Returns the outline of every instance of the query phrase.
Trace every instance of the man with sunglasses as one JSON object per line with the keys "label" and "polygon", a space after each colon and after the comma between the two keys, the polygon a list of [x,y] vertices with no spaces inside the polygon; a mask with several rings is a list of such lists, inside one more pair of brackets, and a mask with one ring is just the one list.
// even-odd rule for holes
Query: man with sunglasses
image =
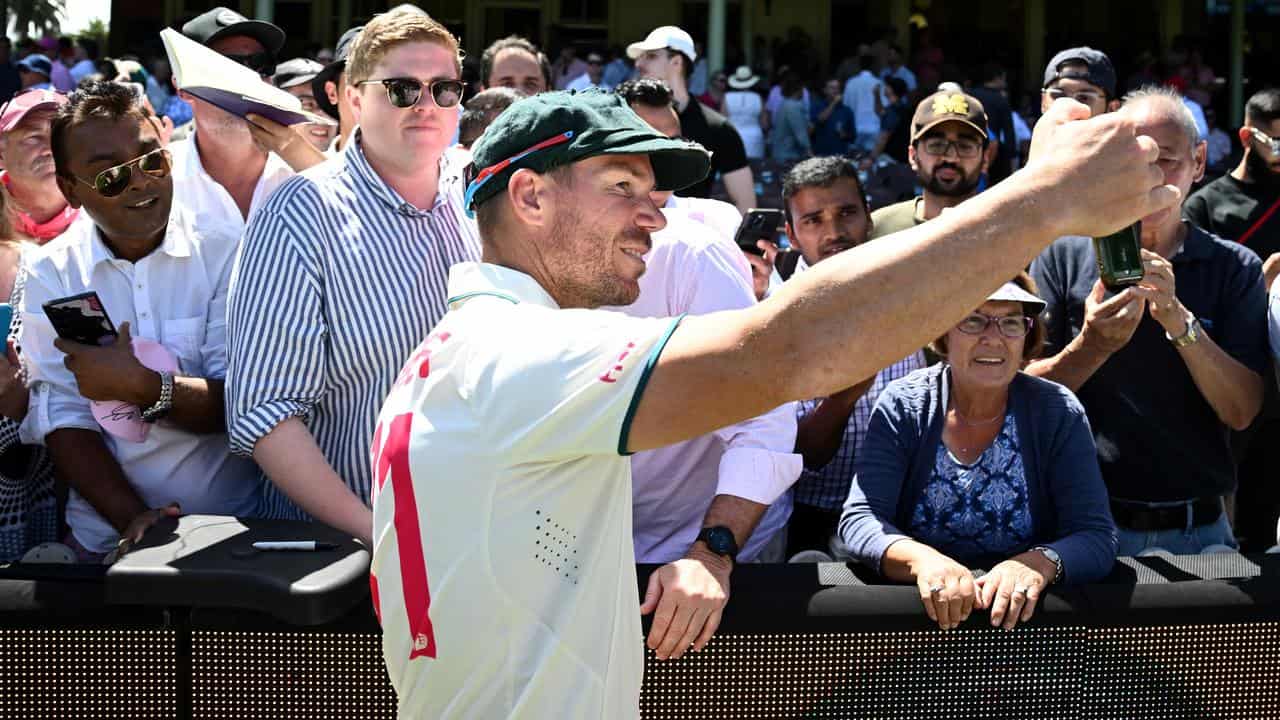
{"label": "man with sunglasses", "polygon": [[1047,65],[1044,74],[1041,97],[1041,113],[1045,112],[1058,98],[1069,97],[1086,106],[1094,116],[1117,110],[1121,103],[1117,95],[1117,81],[1114,67],[1106,53],[1087,47],[1078,47],[1064,50],[1056,54]]}
{"label": "man with sunglasses", "polygon": [[[191,209],[201,223],[214,222],[226,224],[239,234],[244,232],[249,218],[283,182],[295,174],[295,170],[281,156],[266,149],[256,140],[250,122],[180,90],[179,95],[193,107],[195,131],[187,138],[172,145],[175,190],[178,204]],[[224,7],[216,7],[183,25],[182,31],[185,36],[258,72],[268,84],[275,69],[275,58],[285,42],[284,31],[269,23],[249,19]],[[273,124],[282,137],[297,137],[293,130]],[[317,152],[316,161],[324,159]]]}
{"label": "man with sunglasses", "polygon": [[988,121],[983,105],[975,97],[959,92],[942,91],[929,96],[919,103],[912,119],[908,160],[924,190],[921,196],[880,208],[872,213],[871,239],[895,233],[936,218],[943,210],[958,205],[976,194],[979,182],[988,165]]}
{"label": "man with sunglasses", "polygon": [[[1183,215],[1197,226],[1220,237],[1238,242],[1252,250],[1263,260],[1264,283],[1271,291],[1269,322],[1273,365],[1280,359],[1280,298],[1275,280],[1280,274],[1280,89],[1270,88],[1255,93],[1246,103],[1244,123],[1237,133],[1245,152],[1239,164],[1229,173],[1206,185],[1188,199],[1183,208]],[[1234,521],[1238,534],[1253,541],[1263,538],[1269,545],[1280,508],[1280,492],[1273,481],[1280,473],[1276,463],[1276,448],[1280,447],[1280,393],[1268,373],[1262,411],[1252,427],[1233,437],[1233,449],[1238,460],[1238,486]]]}
{"label": "man with sunglasses", "polygon": [[[797,399],[826,396],[871,376],[953,326],[1060,234],[1107,232],[1175,203],[1179,193],[1162,182],[1153,144],[1122,117],[1075,123],[1087,110],[1062,102],[1038,123],[1033,159],[1020,176],[887,244],[873,242],[822,261],[752,308],[681,318],[641,319],[595,309],[636,299],[651,235],[666,223],[650,192],[679,189],[704,178],[712,163],[703,148],[655,133],[613,93],[545,93],[511,105],[472,148],[476,172],[466,191],[483,240],[485,263],[462,263],[449,271],[449,312],[409,357],[372,433],[376,482],[372,576],[389,676],[398,694],[400,717],[637,718],[644,661],[631,531],[630,454],[693,438]],[[706,646],[713,603],[654,619],[669,628],[655,655],[661,659]],[[717,530],[698,540],[727,563],[742,540]],[[646,599],[661,592],[654,577]]]}
{"label": "man with sunglasses", "polygon": [[[83,561],[100,561],[115,547],[125,548],[159,518],[180,512],[244,515],[254,509],[258,482],[253,463],[229,455],[225,433],[222,378],[226,370],[225,299],[238,238],[219,227],[198,227],[183,207],[174,204],[170,160],[155,120],[142,112],[130,87],[98,80],[78,90],[53,121],[52,144],[61,192],[86,215],[65,235],[43,247],[30,261],[21,306],[20,344],[30,383],[31,405],[22,429],[25,440],[46,444],[60,476],[71,488],[65,516],[71,532],[66,541]],[[45,302],[94,291],[119,332],[115,341],[103,346],[82,345],[59,337],[42,308]],[[110,410],[95,413],[90,401],[115,404]]]}
{"label": "man with sunglasses", "polygon": [[253,218],[246,233],[229,298],[228,424],[233,452],[255,458],[267,476],[261,512],[272,517],[317,519],[367,541],[371,534],[369,445],[378,408],[404,360],[446,310],[446,272],[454,263],[477,259],[479,248],[474,226],[462,211],[462,175],[446,166],[445,155],[457,128],[462,91],[459,45],[446,28],[419,11],[405,9],[378,15],[354,39],[346,67],[346,91],[358,128],[338,157],[285,183]]}

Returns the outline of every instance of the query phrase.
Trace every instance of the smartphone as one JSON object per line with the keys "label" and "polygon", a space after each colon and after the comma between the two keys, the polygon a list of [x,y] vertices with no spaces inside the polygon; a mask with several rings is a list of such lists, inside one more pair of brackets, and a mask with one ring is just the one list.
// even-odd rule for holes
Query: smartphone
{"label": "smartphone", "polygon": [[47,302],[41,306],[59,336],[65,339],[83,344],[102,346],[114,342],[117,336],[116,329],[106,312],[96,292],[91,291],[84,293]]}
{"label": "smartphone", "polygon": [[735,242],[743,252],[758,255],[763,255],[763,251],[757,246],[757,240],[767,240],[771,242],[776,242],[779,229],[786,222],[782,210],[772,209],[750,209],[744,217],[735,237]]}
{"label": "smartphone", "polygon": [[12,306],[8,303],[0,303],[0,337],[7,337],[9,333],[12,321],[13,313]]}
{"label": "smartphone", "polygon": [[1142,225],[1138,222],[1111,235],[1094,238],[1094,247],[1099,275],[1105,288],[1112,292],[1120,292],[1125,287],[1136,284],[1142,280],[1145,272],[1141,256],[1140,234]]}

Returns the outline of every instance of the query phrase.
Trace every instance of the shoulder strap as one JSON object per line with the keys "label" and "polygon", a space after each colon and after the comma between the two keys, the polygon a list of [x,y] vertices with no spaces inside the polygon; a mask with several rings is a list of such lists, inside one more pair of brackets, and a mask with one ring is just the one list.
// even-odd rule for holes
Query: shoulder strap
{"label": "shoulder strap", "polygon": [[1249,238],[1267,222],[1270,218],[1280,207],[1280,199],[1278,199],[1236,240],[1243,245],[1247,245]]}

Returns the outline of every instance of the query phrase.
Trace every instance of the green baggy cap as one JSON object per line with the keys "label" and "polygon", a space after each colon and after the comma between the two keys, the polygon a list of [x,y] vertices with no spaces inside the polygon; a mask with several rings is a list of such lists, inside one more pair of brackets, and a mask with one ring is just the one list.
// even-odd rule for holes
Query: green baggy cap
{"label": "green baggy cap", "polygon": [[644,154],[649,156],[655,176],[657,190],[679,190],[702,181],[710,170],[710,153],[699,144],[681,139],[671,139],[655,131],[630,108],[622,97],[610,92],[592,90],[580,93],[550,92],[523,99],[511,105],[485,131],[472,148],[473,172],[469,174],[465,205],[468,212],[502,191],[515,171],[524,168],[541,173],[591,157],[608,154]]}

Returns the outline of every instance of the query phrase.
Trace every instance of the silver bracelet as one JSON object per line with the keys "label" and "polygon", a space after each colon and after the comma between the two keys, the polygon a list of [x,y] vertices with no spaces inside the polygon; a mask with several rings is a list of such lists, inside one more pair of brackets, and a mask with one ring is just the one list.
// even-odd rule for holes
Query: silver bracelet
{"label": "silver bracelet", "polygon": [[166,371],[160,371],[161,383],[161,389],[159,397],[155,404],[141,412],[141,418],[144,422],[153,423],[166,416],[172,407],[174,383],[174,375]]}

